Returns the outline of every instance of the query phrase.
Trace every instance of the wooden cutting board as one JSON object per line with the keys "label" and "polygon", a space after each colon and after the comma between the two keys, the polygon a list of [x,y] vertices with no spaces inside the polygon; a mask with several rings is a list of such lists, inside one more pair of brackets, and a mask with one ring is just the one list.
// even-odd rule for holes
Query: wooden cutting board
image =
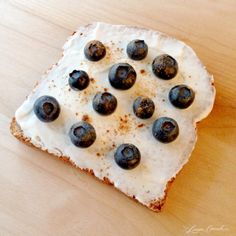
{"label": "wooden cutting board", "polygon": [[[124,0],[115,1],[105,0],[80,0],[20,0],[12,1],[0,0],[0,108],[0,235],[101,235],[148,235],[236,235],[236,187],[235,183],[236,171],[236,26],[236,0],[217,1],[209,0],[192,1],[180,0],[165,1],[161,0],[146,1]],[[126,197],[111,187],[101,183],[90,176],[46,154],[24,145],[9,134],[9,122],[15,111],[25,98],[41,75],[47,68],[58,60],[62,53],[61,48],[68,36],[79,26],[94,21],[104,21],[110,23],[136,25],[159,30],[184,41],[192,47],[215,78],[217,93],[215,106],[210,116],[198,125],[198,142],[190,160],[179,175],[169,193],[167,201],[162,213],[154,213]]]}

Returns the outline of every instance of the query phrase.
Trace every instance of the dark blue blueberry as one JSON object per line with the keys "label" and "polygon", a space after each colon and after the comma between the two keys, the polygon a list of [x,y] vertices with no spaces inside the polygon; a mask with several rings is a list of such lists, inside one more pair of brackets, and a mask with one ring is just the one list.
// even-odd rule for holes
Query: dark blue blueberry
{"label": "dark blue blueberry", "polygon": [[169,99],[172,104],[176,107],[179,108],[184,109],[190,106],[194,100],[195,94],[193,90],[189,87],[185,85],[177,85],[170,90],[169,95]]}
{"label": "dark blue blueberry", "polygon": [[96,139],[96,133],[94,127],[90,124],[86,122],[82,121],[77,123],[76,123],[70,128],[69,135],[70,138],[72,143],[76,146],[82,148],[86,148],[92,145]]}
{"label": "dark blue blueberry", "polygon": [[131,144],[121,144],[117,149],[114,155],[115,161],[121,168],[128,170],[135,168],[140,163],[141,157],[140,151],[138,149],[135,145]]}
{"label": "dark blue blueberry", "polygon": [[40,121],[45,122],[51,122],[57,119],[60,113],[60,107],[58,102],[54,97],[50,96],[41,96],[35,101],[33,109],[35,114]]}
{"label": "dark blue blueberry", "polygon": [[161,117],[154,122],[152,129],[153,136],[159,141],[163,143],[168,143],[174,141],[177,137],[179,133],[179,128],[177,123],[174,119],[167,117]]}
{"label": "dark blue blueberry", "polygon": [[154,102],[150,99],[146,97],[139,97],[137,98],[136,98],[133,104],[133,110],[136,116],[142,119],[147,119],[151,117],[153,115],[155,108]]}
{"label": "dark blue blueberry", "polygon": [[153,73],[158,77],[162,79],[167,80],[171,79],[175,77],[178,71],[178,66],[177,62],[174,58],[169,55],[165,54],[163,54],[158,56],[153,60],[152,67]]}
{"label": "dark blue blueberry", "polygon": [[71,88],[78,91],[78,90],[82,90],[86,88],[89,84],[89,77],[87,73],[85,71],[81,70],[75,70],[69,74],[69,79],[68,81]]}
{"label": "dark blue blueberry", "polygon": [[99,41],[95,40],[91,40],[93,41],[88,42],[85,47],[84,49],[84,53],[86,58],[91,61],[98,61],[105,57],[106,53],[106,49],[104,45]]}
{"label": "dark blue blueberry", "polygon": [[132,40],[127,46],[127,47],[126,51],[129,57],[134,60],[140,60],[144,59],[147,55],[148,51],[148,47],[144,40],[143,40],[135,39],[137,40]]}
{"label": "dark blue blueberry", "polygon": [[93,99],[93,106],[94,110],[103,115],[108,115],[114,112],[117,106],[117,100],[114,95],[111,94],[107,92],[103,92],[103,93],[100,92],[95,95]]}
{"label": "dark blue blueberry", "polygon": [[108,75],[110,83],[114,88],[122,90],[126,90],[132,87],[134,84],[136,80],[136,73],[133,67],[127,63],[117,63],[110,68],[109,75]]}

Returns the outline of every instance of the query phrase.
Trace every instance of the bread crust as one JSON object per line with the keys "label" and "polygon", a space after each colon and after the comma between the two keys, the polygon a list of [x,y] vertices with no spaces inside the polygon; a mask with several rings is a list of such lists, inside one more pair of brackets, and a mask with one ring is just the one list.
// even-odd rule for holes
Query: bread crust
{"label": "bread crust", "polygon": [[[12,118],[10,125],[10,130],[12,134],[13,135],[20,141],[31,147],[33,147],[45,152],[49,153],[52,156],[56,157],[61,160],[69,163],[73,166],[89,174],[102,182],[115,187],[113,183],[109,178],[105,177],[104,176],[103,180],[100,179],[95,176],[93,170],[87,168],[83,169],[77,166],[72,162],[71,162],[69,157],[65,156],[58,156],[52,153],[51,153],[46,149],[47,150],[42,150],[41,148],[36,146],[32,143],[30,138],[25,136],[21,128],[17,122],[16,121],[15,117]],[[164,197],[161,199],[156,199],[150,202],[149,205],[145,205],[138,201],[135,196],[129,196],[125,194],[125,195],[134,200],[149,208],[150,209],[155,212],[160,212],[166,200],[168,191],[172,183],[173,183],[175,179],[174,177],[170,180],[169,180],[166,186]],[[120,190],[116,188],[118,190],[121,192]]]}

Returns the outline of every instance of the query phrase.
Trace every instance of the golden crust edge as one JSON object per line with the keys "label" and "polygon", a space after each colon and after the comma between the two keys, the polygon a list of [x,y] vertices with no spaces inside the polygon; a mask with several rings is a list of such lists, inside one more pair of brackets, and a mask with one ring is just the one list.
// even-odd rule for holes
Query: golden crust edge
{"label": "golden crust edge", "polygon": [[30,138],[26,137],[20,127],[17,123],[15,117],[13,117],[10,124],[10,130],[13,136],[14,136],[20,141],[31,147],[33,147],[42,151],[48,153],[52,156],[56,157],[61,160],[65,162],[69,163],[73,166],[93,176],[98,180],[109,185],[113,185],[115,189],[116,189],[120,192],[121,192],[126,196],[145,206],[155,212],[160,212],[166,200],[168,191],[169,190],[171,185],[174,182],[175,178],[174,176],[171,180],[169,180],[166,186],[164,197],[162,199],[154,200],[149,203],[149,205],[145,205],[137,200],[134,196],[130,196],[124,193],[114,186],[113,182],[109,180],[110,179],[106,177],[102,180],[95,176],[93,170],[88,168],[84,169],[81,168],[77,166],[72,162],[71,162],[69,157],[65,156],[58,156],[52,153],[51,153],[47,150],[43,150],[39,147],[36,146],[32,143]]}

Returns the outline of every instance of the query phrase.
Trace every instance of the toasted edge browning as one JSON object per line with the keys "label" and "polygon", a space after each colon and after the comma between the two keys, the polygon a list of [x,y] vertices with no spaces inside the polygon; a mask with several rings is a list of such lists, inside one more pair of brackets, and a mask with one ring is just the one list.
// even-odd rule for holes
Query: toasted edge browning
{"label": "toasted edge browning", "polygon": [[[37,147],[32,143],[30,138],[25,136],[19,125],[17,123],[15,117],[14,117],[11,122],[10,125],[10,130],[13,135],[20,141],[23,142],[29,146],[34,147],[42,151],[44,151],[39,147]],[[161,199],[157,199],[150,202],[149,205],[144,205],[155,212],[160,212],[165,202],[167,195],[167,193],[171,185],[175,179],[174,177],[170,180],[169,180],[166,186],[165,193],[164,197]],[[63,161],[67,162],[83,171],[84,171],[93,176],[97,179],[109,185],[113,185],[114,186],[113,182],[108,179],[110,178],[104,177],[103,180],[100,179],[95,176],[93,170],[88,168],[82,169],[74,164],[75,163],[71,162],[69,157],[65,156],[56,156],[55,154],[51,153],[47,150],[44,150],[48,153],[55,157],[56,157]],[[135,196],[129,196],[125,194],[125,195],[138,202],[139,202],[136,198]],[[120,190],[116,188],[118,190],[121,192]]]}

